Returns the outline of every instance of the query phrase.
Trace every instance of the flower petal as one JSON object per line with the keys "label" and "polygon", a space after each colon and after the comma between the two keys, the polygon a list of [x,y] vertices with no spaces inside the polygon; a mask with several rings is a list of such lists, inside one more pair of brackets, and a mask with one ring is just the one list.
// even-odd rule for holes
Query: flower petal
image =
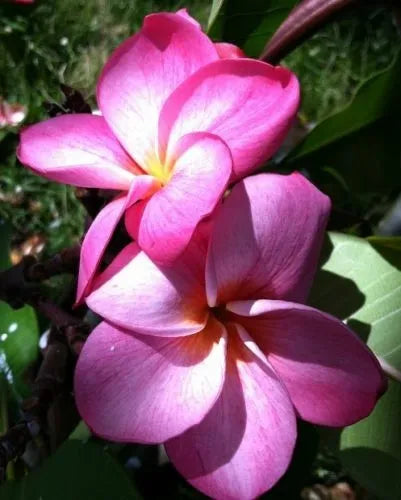
{"label": "flower petal", "polygon": [[157,265],[134,243],[127,246],[95,281],[91,293],[86,300],[89,307],[108,321],[120,327],[142,334],[161,336],[186,336],[200,331],[205,327],[208,317],[202,272],[198,254],[190,248],[177,264],[165,268]]}
{"label": "flower petal", "polygon": [[339,320],[327,314],[303,305],[280,301],[261,300],[257,301],[232,302],[226,306],[229,310],[241,316],[240,321],[264,353],[287,387],[294,405],[303,419],[317,424],[333,426],[344,426],[352,424],[368,415],[385,389],[386,383],[380,366],[373,354],[353,332]]}
{"label": "flower petal", "polygon": [[79,271],[76,303],[79,303],[89,291],[92,281],[105,250],[112,237],[114,231],[124,212],[130,205],[138,200],[146,197],[154,188],[157,183],[153,177],[144,175],[134,177],[129,191],[127,195],[116,198],[105,206],[98,214],[92,223],[87,232],[83,241],[81,250]]}
{"label": "flower petal", "polygon": [[305,301],[315,272],[330,206],[329,199],[300,174],[295,173],[288,176],[273,174],[263,174],[249,178],[235,186],[216,218],[207,259],[206,282],[209,306],[213,306],[231,300],[268,298],[291,300],[299,302]]}
{"label": "flower petal", "polygon": [[177,11],[176,14],[181,16],[189,22],[191,23],[199,29],[201,29],[201,27],[200,23],[189,14],[187,9],[186,8],[182,8]]}
{"label": "flower petal", "polygon": [[141,30],[118,47],[105,66],[99,81],[97,94],[99,106],[106,120],[125,148],[146,171],[157,159],[157,127],[160,110],[170,93],[185,79],[204,65],[218,58],[214,45],[196,26],[181,15],[170,13],[160,13],[147,16]]}
{"label": "flower petal", "polygon": [[231,174],[232,163],[230,151],[222,140],[212,134],[204,133],[193,133],[183,137],[178,144],[176,151],[177,158],[172,176],[165,186],[149,199],[135,205],[127,212],[126,225],[129,234],[138,241],[139,246],[156,262],[165,265],[169,264],[175,261],[187,246],[199,222],[211,213],[222,196]]}
{"label": "flower petal", "polygon": [[224,380],[226,340],[224,327],[214,319],[201,333],[182,338],[166,338],[143,336],[122,331],[104,322],[93,331],[86,342],[79,358],[75,374],[75,395],[80,414],[96,434],[113,441],[130,441],[146,443],[160,443],[182,432],[202,420],[218,397]]}
{"label": "flower petal", "polygon": [[246,57],[246,54],[239,47],[235,45],[230,43],[221,42],[219,43],[215,43],[215,46],[218,54],[221,59],[233,59],[242,58]]}
{"label": "flower petal", "polygon": [[266,362],[257,357],[230,331],[229,340],[226,378],[220,397],[204,420],[181,435],[166,442],[166,451],[178,471],[194,486],[212,498],[237,499],[250,499],[256,497],[273,486],[286,470],[290,462],[296,437],[296,423],[295,414],[286,389]]}
{"label": "flower petal", "polygon": [[205,131],[215,134],[225,141],[232,152],[234,164],[233,177],[242,177],[264,163],[278,149],[294,118],[299,104],[299,85],[294,75],[288,69],[271,66],[264,62],[243,58],[219,60],[203,67],[179,86],[167,100],[160,115],[159,126],[160,154],[168,149],[167,159],[171,155],[175,144],[184,134],[195,131]]}
{"label": "flower petal", "polygon": [[140,171],[123,149],[107,125],[103,117],[86,114],[75,114],[73,115],[63,115],[28,127],[22,130],[20,142],[17,153],[19,160],[37,173],[51,180],[83,187],[93,187],[110,189],[127,190],[135,174]]}

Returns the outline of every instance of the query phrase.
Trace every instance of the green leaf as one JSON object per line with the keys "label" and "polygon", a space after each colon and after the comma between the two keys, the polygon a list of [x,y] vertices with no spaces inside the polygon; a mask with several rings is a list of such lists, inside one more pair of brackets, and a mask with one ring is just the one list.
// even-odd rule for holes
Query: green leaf
{"label": "green leaf", "polygon": [[[365,340],[372,350],[396,368],[401,369],[401,251],[400,238],[380,238],[376,237],[366,240],[345,234],[329,233],[323,252],[324,263],[317,275],[311,295],[310,304],[342,319]],[[400,475],[401,465],[401,384],[390,381],[388,391],[380,400],[372,414],[362,421],[343,430],[340,440],[340,457],[352,475],[358,482],[384,500],[393,500],[400,499],[401,485]]]}
{"label": "green leaf", "polygon": [[212,6],[209,21],[209,34],[215,38],[238,45],[251,57],[258,57],[268,41],[292,9],[296,4],[298,0],[249,0],[247,3],[242,0],[214,0]]}
{"label": "green leaf", "polygon": [[287,160],[292,161],[310,154],[315,151],[371,124],[384,117],[395,113],[399,114],[401,107],[401,94],[399,90],[401,86],[401,51],[389,68],[373,76],[360,86],[350,104],[343,110],[327,118],[320,123],[309,133],[305,139],[290,155]]}
{"label": "green leaf", "polygon": [[64,443],[55,454],[48,459],[39,470],[32,472],[21,481],[16,483],[6,483],[0,490],[0,496],[2,500],[109,500],[137,500],[141,498],[127,475],[115,459],[108,454],[100,444],[90,442],[85,444],[75,440],[69,440]]}
{"label": "green leaf", "polygon": [[401,371],[401,250],[389,247],[387,243],[378,249],[377,238],[374,247],[369,241],[349,235],[337,233],[330,233],[324,249],[324,253],[326,260],[318,273],[311,293],[310,302],[313,306],[330,313],[343,320],[365,340],[374,352]]}
{"label": "green leaf", "polygon": [[[26,394],[26,389],[23,380],[24,373],[28,366],[35,361],[38,353],[38,344],[39,334],[37,321],[35,311],[30,307],[26,306],[17,310],[12,309],[8,304],[0,301],[0,375],[6,378],[10,386],[20,396]],[[9,259],[9,244],[11,232],[9,227],[3,222],[0,226],[0,270],[7,268],[10,264]]]}
{"label": "green leaf", "polygon": [[382,500],[401,500],[401,384],[394,381],[390,381],[388,390],[378,403],[374,411],[369,417],[354,425],[347,428],[342,432],[340,444],[342,461],[353,477],[371,492],[378,496]]}
{"label": "green leaf", "polygon": [[213,0],[212,5],[209,16],[208,23],[208,29],[209,31],[212,27],[215,21],[218,14],[219,14],[220,10],[222,7],[225,0]]}

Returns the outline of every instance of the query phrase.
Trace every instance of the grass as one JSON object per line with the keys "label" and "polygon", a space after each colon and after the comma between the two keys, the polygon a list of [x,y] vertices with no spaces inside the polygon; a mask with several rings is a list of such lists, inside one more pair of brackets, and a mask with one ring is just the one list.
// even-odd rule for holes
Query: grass
{"label": "grass", "polygon": [[[60,83],[65,83],[80,90],[93,105],[95,83],[100,70],[110,53],[120,42],[139,28],[144,15],[150,12],[164,10],[175,10],[185,5],[193,15],[205,24],[211,2],[204,0],[155,0],[38,0],[34,7],[0,3],[0,95],[10,102],[22,102],[28,109],[27,124],[46,118],[43,101],[61,102]],[[357,85],[371,74],[389,64],[399,44],[395,27],[388,12],[379,8],[369,8],[360,13],[352,13],[340,21],[326,27],[286,59],[286,63],[299,75],[303,88],[303,113],[309,121],[320,120],[349,101]],[[51,253],[80,238],[83,230],[83,209],[77,201],[71,188],[48,182],[24,169],[15,161],[16,133],[0,131],[0,167],[2,171],[0,186],[0,217],[9,220],[14,228],[15,242],[21,241],[33,234],[41,234],[46,241],[45,252]]]}
{"label": "grass", "polygon": [[[140,27],[143,17],[150,12],[165,10],[174,11],[183,6],[183,2],[172,0],[151,1],[117,0],[39,0],[37,6],[31,7],[0,3],[0,93],[7,101],[24,103],[28,110],[27,123],[38,121],[47,117],[43,101],[62,102],[60,83],[64,83],[80,90],[88,101],[95,105],[94,93],[97,77],[108,56],[117,45]],[[19,243],[32,234],[40,234],[46,241],[45,252],[50,254],[78,240],[83,232],[84,212],[81,205],[75,198],[72,188],[49,182],[24,169],[16,162],[15,153],[18,138],[14,132],[0,135],[0,167],[2,171],[0,186],[0,217],[11,222],[14,229],[14,243]],[[192,15],[205,22],[208,14],[208,3],[201,0],[185,1]]]}

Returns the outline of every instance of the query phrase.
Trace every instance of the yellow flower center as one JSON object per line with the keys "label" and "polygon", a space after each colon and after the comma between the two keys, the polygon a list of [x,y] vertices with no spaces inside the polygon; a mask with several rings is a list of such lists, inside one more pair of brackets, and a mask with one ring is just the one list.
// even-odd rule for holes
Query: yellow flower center
{"label": "yellow flower center", "polygon": [[161,162],[156,155],[150,158],[147,162],[147,172],[158,180],[163,186],[167,184],[171,177],[173,172],[173,170],[170,166],[165,164]]}

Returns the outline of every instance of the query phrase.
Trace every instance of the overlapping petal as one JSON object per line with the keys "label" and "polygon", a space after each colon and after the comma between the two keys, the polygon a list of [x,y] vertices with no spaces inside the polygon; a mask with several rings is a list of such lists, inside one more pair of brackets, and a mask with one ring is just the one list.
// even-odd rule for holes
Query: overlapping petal
{"label": "overlapping petal", "polygon": [[193,133],[183,137],[179,142],[176,149],[176,158],[172,176],[166,185],[149,199],[135,205],[127,212],[126,219],[127,230],[145,252],[156,262],[163,264],[168,264],[176,260],[188,244],[199,222],[211,213],[222,197],[231,174],[232,163],[230,151],[221,139],[211,134],[203,133]]}
{"label": "overlapping petal", "polygon": [[249,178],[234,187],[217,216],[215,222],[208,254],[206,276],[207,293],[209,305],[242,299],[282,299],[302,302],[306,299],[315,271],[330,207],[329,199],[300,174],[295,173],[289,176],[273,174],[263,174]]}
{"label": "overlapping petal", "polygon": [[215,46],[218,54],[221,59],[231,59],[242,58],[246,57],[246,54],[237,46],[233,44],[224,42],[218,42],[220,43],[215,43]]}
{"label": "overlapping petal", "polygon": [[107,204],[98,214],[92,223],[87,232],[83,241],[81,250],[76,301],[78,304],[88,292],[102,257],[115,229],[127,207],[141,199],[145,198],[158,188],[158,183],[153,177],[146,175],[141,175],[134,178],[127,195],[121,196]]}
{"label": "overlapping petal", "polygon": [[93,283],[93,292],[87,297],[86,302],[90,308],[108,321],[120,327],[142,334],[162,336],[184,336],[198,332],[205,327],[209,314],[207,309],[203,278],[199,272],[199,267],[192,259],[193,254],[192,249],[188,249],[191,254],[189,258],[183,257],[180,261],[169,267],[157,266],[134,242],[123,250],[103,273]]}
{"label": "overlapping petal", "polygon": [[75,396],[80,413],[95,433],[110,440],[149,443],[159,443],[181,433],[193,425],[199,423],[217,399],[224,381],[226,340],[224,327],[214,319],[201,333],[182,338],[164,338],[138,335],[120,330],[104,322],[97,327],[89,337],[80,356],[75,373]]}
{"label": "overlapping petal", "polygon": [[287,387],[292,401],[302,418],[314,423],[332,426],[342,426],[349,425],[367,416],[373,409],[378,399],[385,389],[386,383],[380,366],[373,354],[359,338],[345,325],[339,320],[318,310],[303,305],[281,301],[262,300],[256,301],[231,302],[227,308],[241,316],[239,320],[262,350]]}
{"label": "overlapping petal", "polygon": [[237,499],[250,499],[256,497],[274,485],[286,470],[290,461],[296,437],[296,421],[294,411],[286,389],[266,361],[256,356],[237,338],[235,331],[230,331],[228,350],[227,369],[224,386],[219,398],[204,420],[181,435],[166,443],[166,450],[173,463],[182,475],[193,485],[211,498]]}
{"label": "overlapping petal", "polygon": [[153,163],[157,163],[157,127],[160,111],[166,99],[179,84],[204,65],[219,58],[210,39],[193,23],[181,15],[169,13],[160,13],[147,16],[141,30],[122,44],[112,55],[103,70],[98,86],[97,94],[99,106],[106,120],[124,147],[145,171]]}
{"label": "overlapping petal", "polygon": [[42,176],[51,180],[83,187],[128,190],[131,182],[140,170],[125,152],[106,123],[103,117],[86,114],[75,114],[73,115],[64,115],[33,125],[22,130],[20,143],[17,154],[20,161]]}
{"label": "overlapping petal", "polygon": [[226,142],[232,153],[234,162],[233,177],[242,177],[259,166],[275,153],[292,122],[299,104],[299,86],[295,77],[289,70],[279,67],[274,67],[260,61],[238,58],[220,60],[206,65],[182,83],[167,100],[161,112],[159,122],[159,153],[161,157],[168,148],[167,159],[173,153],[174,145],[184,134],[195,131],[206,131],[217,135]]}

